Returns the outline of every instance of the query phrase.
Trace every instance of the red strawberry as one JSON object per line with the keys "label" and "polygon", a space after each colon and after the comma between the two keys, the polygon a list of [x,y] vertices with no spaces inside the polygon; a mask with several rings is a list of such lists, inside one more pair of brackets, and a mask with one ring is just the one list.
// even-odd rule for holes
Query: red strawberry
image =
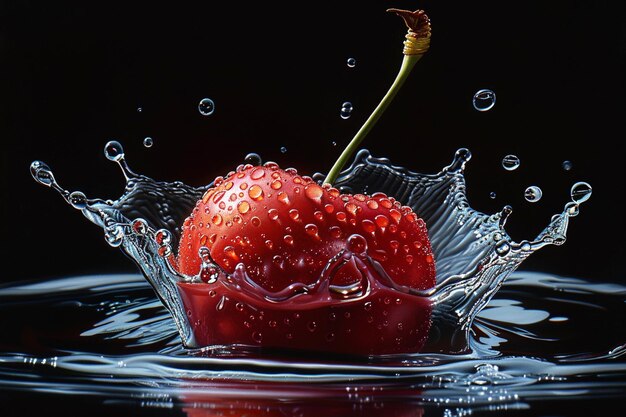
{"label": "red strawberry", "polygon": [[[428,299],[402,291],[400,285],[421,291],[435,285],[435,267],[425,224],[413,211],[381,193],[370,196],[341,194],[337,189],[320,186],[308,177],[298,175],[294,169],[281,170],[273,162],[261,166],[241,166],[225,178],[218,177],[184,223],[177,260],[179,270],[186,275],[197,275],[200,269],[199,248],[206,246],[215,262],[229,274],[235,274],[237,265],[243,265],[246,273],[263,294],[253,294],[222,279],[207,284],[178,283],[197,345],[249,345],[367,355],[419,351],[428,336],[431,307]],[[340,292],[319,294],[306,292],[279,302],[266,299],[268,294],[276,293],[294,284],[314,284],[322,275],[330,260],[344,249],[361,256],[352,257],[336,272],[330,275],[330,285],[342,289],[366,281],[367,290],[344,297]],[[376,269],[367,265],[365,254],[378,262],[396,285],[385,282]]]}

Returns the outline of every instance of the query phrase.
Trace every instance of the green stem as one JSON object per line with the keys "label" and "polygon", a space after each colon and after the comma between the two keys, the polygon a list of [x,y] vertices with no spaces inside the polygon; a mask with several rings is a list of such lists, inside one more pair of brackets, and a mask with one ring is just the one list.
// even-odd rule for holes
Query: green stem
{"label": "green stem", "polygon": [[356,151],[365,137],[371,130],[394,98],[404,83],[414,66],[424,54],[418,54],[416,55],[404,55],[401,67],[393,83],[378,105],[341,154],[329,172],[324,182],[332,185],[337,178],[340,172],[349,159]]}

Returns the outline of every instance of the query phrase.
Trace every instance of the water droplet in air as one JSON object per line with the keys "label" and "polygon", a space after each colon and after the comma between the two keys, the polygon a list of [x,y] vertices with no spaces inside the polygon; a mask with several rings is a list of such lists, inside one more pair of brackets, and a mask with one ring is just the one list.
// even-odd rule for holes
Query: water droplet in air
{"label": "water droplet in air", "polygon": [[286,153],[287,152],[287,148],[283,146],[283,147],[280,148],[280,152],[282,153]]}
{"label": "water droplet in air", "polygon": [[79,191],[75,191],[70,194],[68,198],[68,202],[76,209],[81,210],[87,207],[87,200],[85,194]]}
{"label": "water droplet in air", "polygon": [[487,111],[494,107],[496,100],[496,96],[494,92],[488,89],[481,89],[474,94],[473,101],[473,105],[475,109],[482,112]]}
{"label": "water droplet in air", "polygon": [[208,98],[205,98],[200,101],[198,105],[198,109],[201,115],[206,116],[213,114],[215,107],[214,101]]}
{"label": "water droplet in air", "polygon": [[535,186],[530,186],[524,191],[524,196],[527,201],[532,203],[537,202],[542,198],[542,191],[539,187]]}
{"label": "water droplet in air", "polygon": [[258,166],[262,165],[262,159],[260,155],[256,153],[250,153],[246,155],[244,159],[244,163],[253,165],[254,166]]}
{"label": "water droplet in air", "polygon": [[48,165],[41,161],[33,161],[30,166],[30,170],[31,174],[36,181],[41,184],[49,187],[55,183],[54,177],[52,172]]}
{"label": "water droplet in air", "polygon": [[567,160],[566,160],[562,162],[562,167],[565,171],[569,171],[573,168],[573,164],[571,161]]}
{"label": "water droplet in air", "polygon": [[577,182],[572,186],[571,191],[571,197],[573,202],[580,204],[586,201],[591,197],[592,192],[592,188],[589,183],[583,182]]}
{"label": "water droplet in air", "polygon": [[142,107],[138,107],[137,110],[137,112],[141,113],[142,111]]}
{"label": "water droplet in air", "polygon": [[105,144],[104,151],[106,158],[112,161],[117,161],[121,160],[124,156],[124,151],[122,146],[119,142],[115,141],[110,141]]}
{"label": "water droplet in air", "polygon": [[495,199],[497,196],[495,192],[491,192],[489,195],[489,196],[491,199]]}
{"label": "water droplet in air", "polygon": [[579,213],[579,205],[573,202],[568,202],[565,207],[565,211],[569,217],[576,217]]}
{"label": "water droplet in air", "polygon": [[513,171],[517,169],[520,165],[520,159],[515,155],[509,154],[511,155],[506,155],[502,160],[502,166],[505,170],[509,171]]}
{"label": "water droplet in air", "polygon": [[342,119],[346,119],[350,118],[351,115],[353,110],[353,106],[351,102],[344,102],[341,107],[340,114],[340,115]]}
{"label": "water droplet in air", "polygon": [[153,145],[153,139],[150,137],[145,137],[143,141],[143,145],[148,148],[152,147]]}
{"label": "water droplet in air", "polygon": [[347,59],[347,66],[351,68],[354,68],[356,65],[356,59],[351,57]]}
{"label": "water droplet in air", "polygon": [[337,142],[333,141],[331,142],[332,146],[337,146]]}

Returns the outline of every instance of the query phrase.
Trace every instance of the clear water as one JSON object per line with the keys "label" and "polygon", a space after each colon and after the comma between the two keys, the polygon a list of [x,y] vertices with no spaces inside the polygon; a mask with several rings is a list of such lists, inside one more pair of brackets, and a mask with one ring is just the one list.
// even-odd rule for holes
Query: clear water
{"label": "clear water", "polygon": [[[270,309],[269,304],[279,301],[285,306],[296,296],[310,300],[308,305],[326,298],[333,300],[333,288],[327,284],[347,260],[353,259],[365,273],[358,290],[342,296],[343,303],[367,298],[376,291],[395,291],[421,298],[432,307],[432,323],[424,351],[457,353],[469,350],[469,332],[475,316],[484,308],[506,279],[528,256],[548,245],[560,245],[565,243],[569,219],[579,214],[579,204],[587,200],[591,192],[566,204],[562,213],[555,214],[549,224],[535,239],[515,242],[507,235],[504,226],[513,209],[506,205],[501,212],[490,215],[473,210],[466,199],[464,170],[472,155],[468,149],[461,149],[457,151],[451,164],[435,174],[421,174],[393,165],[386,159],[372,157],[367,150],[360,151],[350,166],[340,176],[335,184],[342,192],[354,194],[382,191],[402,204],[410,206],[426,222],[437,269],[436,284],[432,289],[421,291],[395,285],[380,265],[366,254],[345,250],[331,258],[317,282],[306,286],[296,283],[278,293],[269,293],[247,276],[245,266],[239,263],[233,274],[227,274],[213,261],[207,248],[200,248],[201,268],[197,276],[186,276],[175,270],[170,263],[183,221],[210,185],[195,188],[179,182],[159,182],[133,172],[128,166],[122,145],[114,140],[104,146],[105,157],[119,165],[127,181],[125,193],[116,201],[89,199],[80,191],[70,192],[60,186],[46,163],[36,161],[31,164],[31,173],[36,181],[54,189],[93,223],[103,228],[106,240],[112,247],[119,247],[135,262],[173,317],[184,345],[192,348],[205,346],[197,341],[193,325],[179,293],[179,283],[202,285],[220,283],[226,290],[245,294],[258,302],[261,309]],[[264,330],[260,327],[251,329],[252,339]],[[260,164],[260,157],[256,154],[253,159]]]}
{"label": "clear water", "polygon": [[537,415],[549,405],[561,415],[579,415],[576,406],[586,400],[602,398],[598,404],[614,404],[626,395],[626,287],[532,272],[514,272],[474,321],[471,328],[470,351],[462,354],[417,354],[366,361],[310,360],[282,355],[228,354],[208,356],[202,349],[190,350],[182,348],[176,324],[140,274],[71,277],[0,287],[0,386],[15,399],[29,392],[54,396],[90,398],[88,404],[96,410],[104,403],[125,409],[150,409],[165,415],[211,416],[303,416],[332,415],[451,416],[511,413],[521,410]]}
{"label": "clear water", "polygon": [[[47,164],[34,161],[30,171],[37,182],[57,190],[69,204],[103,229],[107,243],[122,250],[135,261],[143,275],[77,277],[6,287],[0,291],[3,326],[8,329],[0,340],[0,385],[17,391],[91,395],[99,401],[119,401],[196,416],[231,415],[340,415],[356,411],[365,415],[417,416],[427,414],[458,416],[508,410],[542,410],[544,400],[558,401],[565,399],[618,401],[626,392],[625,327],[626,287],[546,274],[515,271],[526,258],[547,245],[564,244],[569,222],[592,193],[587,183],[575,184],[571,199],[536,238],[515,243],[503,229],[512,209],[506,205],[501,212],[490,215],[474,211],[467,202],[463,172],[472,154],[466,149],[458,150],[451,164],[435,174],[418,174],[361,151],[335,184],[342,192],[363,193],[382,191],[411,207],[426,221],[437,264],[437,285],[430,291],[411,293],[433,303],[431,336],[421,353],[369,357],[295,356],[293,352],[262,351],[252,346],[197,346],[176,289],[176,282],[205,284],[203,272],[216,270],[209,254],[200,252],[204,267],[198,276],[181,276],[166,262],[176,246],[182,222],[209,185],[195,188],[179,182],[159,182],[133,172],[128,166],[122,145],[111,141],[105,147],[106,157],[120,165],[127,182],[124,194],[114,202],[88,198],[81,192],[62,189]],[[225,278],[216,272],[210,279],[227,279],[251,294],[262,289],[250,287],[244,271]],[[260,164],[260,156],[250,153],[246,162]],[[371,258],[363,257],[377,272],[384,275]]]}

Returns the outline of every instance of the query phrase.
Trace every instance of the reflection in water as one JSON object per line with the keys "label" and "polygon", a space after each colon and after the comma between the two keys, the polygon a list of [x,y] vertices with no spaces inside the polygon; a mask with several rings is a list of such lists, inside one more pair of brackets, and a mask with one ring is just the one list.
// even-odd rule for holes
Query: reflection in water
{"label": "reflection in water", "polygon": [[91,395],[99,401],[115,401],[184,411],[191,416],[283,416],[344,415],[354,412],[364,416],[420,416],[434,406],[440,416],[447,409],[450,416],[470,411],[534,407],[539,399],[596,398],[619,398],[626,393],[625,328],[626,288],[616,284],[600,284],[537,273],[515,272],[473,323],[470,352],[459,355],[427,353],[386,357],[367,363],[287,357],[279,352],[263,353],[262,357],[223,350],[221,357],[208,356],[201,350],[183,350],[174,321],[140,275],[115,275],[68,278],[0,288],[0,324],[5,331],[0,336],[0,386],[4,390]]}

